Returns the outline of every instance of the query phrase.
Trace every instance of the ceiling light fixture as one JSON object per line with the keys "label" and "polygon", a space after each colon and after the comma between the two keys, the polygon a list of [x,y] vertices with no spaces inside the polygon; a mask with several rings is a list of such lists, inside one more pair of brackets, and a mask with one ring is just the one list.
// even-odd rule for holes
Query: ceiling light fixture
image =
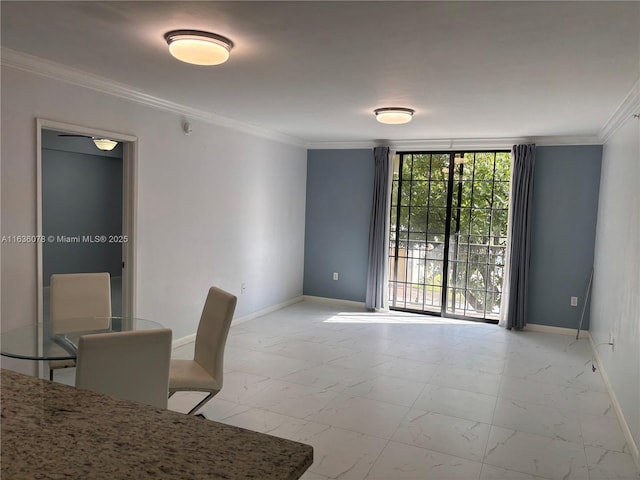
{"label": "ceiling light fixture", "polygon": [[230,39],[213,33],[195,30],[175,30],[166,33],[164,37],[168,45],[171,55],[177,59],[187,63],[198,65],[217,65],[226,62],[234,45]]}
{"label": "ceiling light fixture", "polygon": [[404,124],[410,122],[415,111],[413,109],[401,107],[387,107],[375,109],[374,111],[376,118],[380,123],[389,124]]}
{"label": "ceiling light fixture", "polygon": [[117,146],[118,142],[109,139],[101,138],[93,138],[92,140],[97,148],[103,151],[111,151]]}

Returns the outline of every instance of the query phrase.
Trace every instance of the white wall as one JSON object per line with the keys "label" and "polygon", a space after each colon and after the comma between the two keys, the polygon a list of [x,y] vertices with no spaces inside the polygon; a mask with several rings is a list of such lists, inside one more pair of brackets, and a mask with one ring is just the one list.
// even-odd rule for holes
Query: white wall
{"label": "white wall", "polygon": [[[173,329],[174,340],[195,332],[208,287],[215,285],[239,295],[236,318],[287,301],[302,294],[306,173],[306,149],[197,121],[192,121],[193,133],[188,137],[182,133],[180,116],[85,88],[2,66],[1,180],[2,235],[36,234],[36,117],[138,136],[137,275],[137,316],[156,320]],[[1,292],[2,330],[30,323],[36,320],[36,250],[34,246],[2,244]],[[246,294],[240,294],[241,281],[247,283]]]}
{"label": "white wall", "polygon": [[640,120],[631,118],[604,144],[601,178],[596,241],[593,290],[590,332],[595,345],[608,342],[610,333],[614,335],[614,350],[605,344],[596,347],[606,374],[621,408],[636,445],[640,445]]}

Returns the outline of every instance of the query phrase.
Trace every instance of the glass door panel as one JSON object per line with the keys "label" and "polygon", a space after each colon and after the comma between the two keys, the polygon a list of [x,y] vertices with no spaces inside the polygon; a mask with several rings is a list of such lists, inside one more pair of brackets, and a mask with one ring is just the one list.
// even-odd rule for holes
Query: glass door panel
{"label": "glass door panel", "polygon": [[453,192],[451,234],[449,238],[452,246],[449,251],[448,272],[448,296],[452,300],[447,302],[446,314],[457,316],[496,320],[499,318],[506,246],[507,221],[509,186],[508,182],[510,163],[509,154],[505,152],[478,152],[465,154],[455,167],[457,171],[452,183]]}
{"label": "glass door panel", "polygon": [[441,297],[443,276],[444,242],[447,213],[447,188],[448,170],[448,154],[441,155],[440,154],[404,154],[396,156],[394,160],[394,167],[391,215],[390,270],[389,294],[390,306],[395,308],[438,313],[441,311]]}

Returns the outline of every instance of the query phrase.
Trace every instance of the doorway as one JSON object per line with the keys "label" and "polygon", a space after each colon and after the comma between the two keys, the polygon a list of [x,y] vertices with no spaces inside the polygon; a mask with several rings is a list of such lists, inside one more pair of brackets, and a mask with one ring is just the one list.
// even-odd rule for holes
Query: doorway
{"label": "doorway", "polygon": [[507,244],[508,206],[511,160],[509,151],[456,151],[450,152],[400,152],[394,159],[391,216],[389,264],[389,302],[392,309],[495,322],[499,319]]}
{"label": "doorway", "polygon": [[[112,280],[112,315],[117,316],[134,316],[135,243],[134,218],[136,137],[44,120],[37,120],[37,159],[38,235],[44,240],[38,244],[38,313],[40,322],[48,323],[48,292],[50,275],[56,273],[110,272]],[[98,139],[108,139],[114,141],[110,146]],[[108,149],[114,142],[115,148]]]}

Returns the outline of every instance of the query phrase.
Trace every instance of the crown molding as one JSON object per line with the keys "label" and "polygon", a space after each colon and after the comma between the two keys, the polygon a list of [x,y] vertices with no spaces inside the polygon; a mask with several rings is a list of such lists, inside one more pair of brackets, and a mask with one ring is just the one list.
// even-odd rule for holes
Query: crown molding
{"label": "crown molding", "polygon": [[627,95],[616,109],[599,133],[600,138],[604,144],[633,114],[640,114],[640,76],[636,81]]}
{"label": "crown molding", "polygon": [[150,107],[185,116],[191,119],[196,119],[214,125],[228,128],[252,135],[300,147],[306,148],[306,143],[302,140],[223,116],[186,106],[144,93],[125,84],[120,83],[45,59],[3,47],[0,50],[0,62],[3,67],[9,67],[57,80],[135,102]]}
{"label": "crown molding", "polygon": [[370,149],[380,146],[388,146],[395,151],[410,150],[450,150],[473,149],[511,149],[514,144],[534,143],[538,146],[600,145],[604,142],[597,136],[544,136],[540,137],[516,137],[494,138],[440,139],[401,140],[397,141],[390,140],[330,142],[311,142],[306,145],[308,150],[331,149]]}
{"label": "crown molding", "polygon": [[339,149],[371,149],[378,146],[388,146],[388,144],[384,142],[378,142],[366,140],[360,141],[342,141],[336,142],[332,141],[320,142],[309,142],[305,145],[308,150]]}
{"label": "crown molding", "polygon": [[557,136],[535,137],[432,139],[397,140],[393,141],[379,140],[346,141],[334,142],[307,142],[303,140],[223,116],[186,106],[144,93],[129,86],[55,62],[0,46],[0,65],[21,70],[121,98],[154,108],[256,136],[308,149],[367,149],[379,146],[389,146],[395,150],[407,150],[500,149],[510,149],[514,144],[525,143],[534,143],[541,146],[566,145],[601,145],[633,113],[640,108],[640,78],[630,92],[607,123],[598,136]]}

